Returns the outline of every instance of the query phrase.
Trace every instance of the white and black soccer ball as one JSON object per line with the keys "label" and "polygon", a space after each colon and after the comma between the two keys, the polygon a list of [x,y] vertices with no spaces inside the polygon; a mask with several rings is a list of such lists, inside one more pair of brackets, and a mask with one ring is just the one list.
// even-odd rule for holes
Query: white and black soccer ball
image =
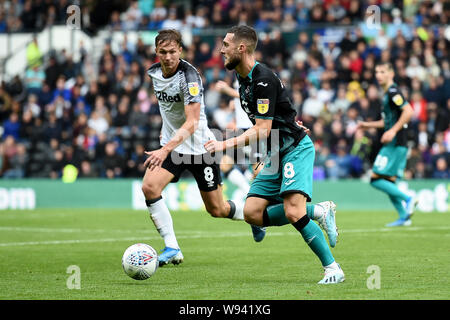
{"label": "white and black soccer ball", "polygon": [[122,265],[125,272],[128,276],[134,279],[139,280],[144,280],[150,278],[156,271],[158,267],[158,256],[156,250],[150,246],[146,244],[142,243],[137,243],[127,248],[124,253],[122,259]]}

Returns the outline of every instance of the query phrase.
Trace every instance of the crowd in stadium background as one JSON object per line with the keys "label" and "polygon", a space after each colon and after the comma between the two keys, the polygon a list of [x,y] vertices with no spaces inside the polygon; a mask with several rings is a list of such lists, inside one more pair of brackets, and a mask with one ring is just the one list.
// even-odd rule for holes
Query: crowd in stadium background
{"label": "crowd in stadium background", "polygon": [[[237,1],[182,1],[140,0],[136,1],[79,1],[83,18],[83,28],[92,35],[102,26],[112,31],[160,29],[166,28],[204,30],[242,24],[253,26],[260,35],[256,59],[275,70],[288,89],[300,120],[309,128],[316,147],[315,179],[359,178],[365,176],[379,148],[380,131],[355,131],[357,120],[375,120],[381,117],[381,95],[374,76],[374,64],[379,61],[392,61],[396,74],[395,80],[416,112],[408,128],[410,153],[405,174],[405,179],[450,178],[450,39],[448,23],[450,6],[448,1],[307,0]],[[153,46],[144,44],[141,38],[136,44],[125,40],[119,51],[114,51],[109,43],[105,43],[99,63],[97,77],[93,80],[87,77],[86,52],[82,52],[80,61],[76,61],[64,50],[46,59],[29,60],[27,71],[0,85],[0,177],[5,178],[40,177],[60,178],[65,165],[71,163],[79,169],[79,177],[143,177],[144,151],[158,148],[161,122],[156,98],[152,93],[146,69],[156,62]],[[224,69],[220,50],[223,35],[217,37],[214,46],[195,35],[192,44],[184,48],[184,57],[200,71],[204,81],[206,110],[211,128],[232,129],[236,127],[232,99],[220,93],[216,87],[217,80],[233,81],[233,74]],[[68,1],[38,0],[0,1],[0,32],[21,32],[40,29],[50,24],[65,23]],[[341,41],[323,43],[319,33],[309,33],[304,30],[318,25],[353,26]],[[365,30],[359,22],[364,21],[366,8],[371,5],[379,5],[383,29]],[[284,40],[283,32],[298,32],[295,44],[288,46]],[[39,42],[32,42],[27,49],[39,57]]]}

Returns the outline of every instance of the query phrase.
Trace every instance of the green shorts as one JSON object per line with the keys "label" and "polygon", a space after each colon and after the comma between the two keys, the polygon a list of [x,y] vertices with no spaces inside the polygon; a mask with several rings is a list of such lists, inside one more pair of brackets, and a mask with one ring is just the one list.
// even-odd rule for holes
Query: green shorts
{"label": "green shorts", "polygon": [[272,159],[264,164],[264,168],[260,172],[252,183],[247,197],[257,197],[264,198],[275,203],[282,202],[285,195],[292,193],[299,193],[305,196],[308,202],[311,201],[312,196],[313,174],[313,168],[315,156],[315,150],[314,145],[309,136],[305,136],[295,148],[286,154],[280,159]]}
{"label": "green shorts", "polygon": [[392,177],[395,176],[399,178],[403,177],[404,170],[406,166],[408,148],[403,146],[392,146],[388,145],[382,147],[378,153],[373,165],[372,172],[379,175]]}

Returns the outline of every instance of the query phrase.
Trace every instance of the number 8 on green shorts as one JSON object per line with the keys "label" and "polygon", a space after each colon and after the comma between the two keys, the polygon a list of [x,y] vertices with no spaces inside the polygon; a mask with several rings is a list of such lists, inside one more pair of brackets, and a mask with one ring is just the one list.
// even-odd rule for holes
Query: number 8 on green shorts
{"label": "number 8 on green shorts", "polygon": [[272,165],[275,161],[268,161],[252,183],[250,190],[247,197],[260,197],[275,202],[282,202],[284,195],[291,193],[302,193],[307,199],[307,201],[311,201],[312,195],[313,173],[313,169],[315,154],[315,150],[314,145],[309,136],[305,136],[296,147],[287,153],[282,155],[277,168],[273,168]]}

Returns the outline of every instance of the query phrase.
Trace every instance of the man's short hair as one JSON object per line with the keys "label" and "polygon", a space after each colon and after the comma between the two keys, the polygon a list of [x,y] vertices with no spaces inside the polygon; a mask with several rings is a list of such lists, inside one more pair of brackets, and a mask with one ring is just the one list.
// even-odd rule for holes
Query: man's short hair
{"label": "man's short hair", "polygon": [[393,70],[392,71],[394,70],[392,63],[387,61],[381,61],[375,64],[377,65],[374,67],[383,66],[387,66],[385,67],[389,70]]}
{"label": "man's short hair", "polygon": [[178,46],[181,47],[182,45],[182,39],[181,34],[177,30],[171,29],[164,29],[166,30],[161,30],[159,31],[157,36],[155,39],[155,46],[157,47],[164,42],[169,41],[175,41]]}
{"label": "man's short hair", "polygon": [[244,40],[246,43],[248,49],[248,53],[252,53],[255,51],[257,44],[258,40],[256,32],[254,29],[248,26],[244,25],[238,25],[240,26],[235,26],[229,29],[227,33],[231,33],[235,35],[234,36],[233,41],[237,42],[238,41]]}

